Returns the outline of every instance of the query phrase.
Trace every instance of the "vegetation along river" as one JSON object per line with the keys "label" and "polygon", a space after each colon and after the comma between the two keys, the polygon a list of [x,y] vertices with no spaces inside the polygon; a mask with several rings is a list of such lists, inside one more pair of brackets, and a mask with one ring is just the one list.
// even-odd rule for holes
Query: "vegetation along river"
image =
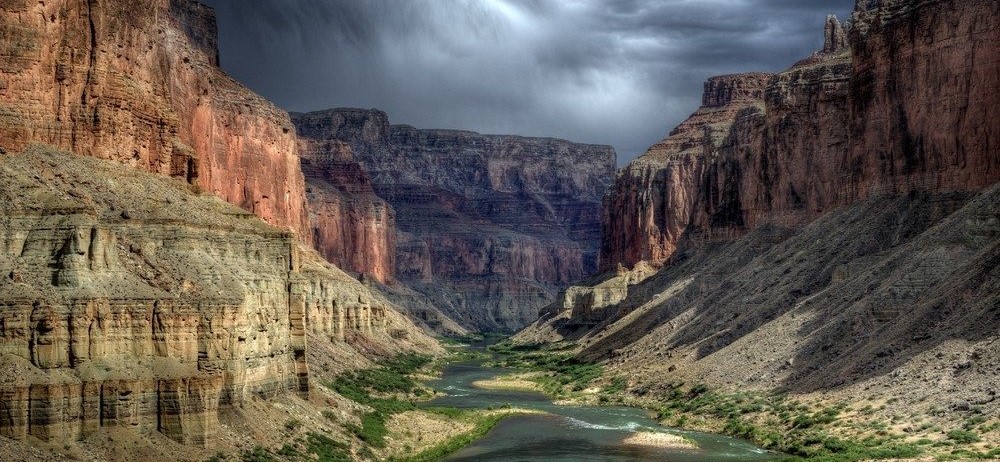
{"label": "vegetation along river", "polygon": [[[572,405],[557,405],[547,396],[538,392],[484,389],[474,386],[473,382],[491,378],[514,371],[484,366],[484,361],[467,361],[446,365],[441,378],[428,383],[433,387],[447,394],[424,404],[428,406],[445,406],[468,409],[484,409],[508,406],[540,411],[544,413],[514,415],[506,418],[482,438],[445,458],[446,461],[547,461],[659,461],[682,462],[734,461],[765,461],[781,459],[780,455],[759,448],[746,441],[718,435],[672,429],[660,425],[643,410],[628,407]],[[621,440],[635,433],[644,432],[664,432],[682,436],[697,444],[697,449],[625,445]]]}

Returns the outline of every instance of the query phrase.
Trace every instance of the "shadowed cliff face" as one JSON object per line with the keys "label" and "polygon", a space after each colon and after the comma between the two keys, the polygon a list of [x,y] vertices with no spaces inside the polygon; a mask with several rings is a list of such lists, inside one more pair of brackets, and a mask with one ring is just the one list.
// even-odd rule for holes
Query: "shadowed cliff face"
{"label": "shadowed cliff face", "polygon": [[339,141],[319,141],[301,137],[299,141],[302,169],[307,181],[307,192],[314,245],[330,262],[347,271],[369,275],[382,283],[392,282],[393,278],[396,247],[395,213],[390,205],[374,193],[368,175],[354,159],[349,145]]}
{"label": "shadowed cliff face", "polygon": [[231,79],[218,68],[216,21],[212,10],[192,0],[153,0],[100,2],[81,0],[39,1],[9,0],[0,11],[0,34],[4,38],[0,58],[0,147],[14,153],[35,142],[58,146],[76,154],[112,159],[146,171],[179,177],[259,216],[270,223],[294,231],[302,241],[310,240],[303,179],[297,159],[294,130],[286,113]]}
{"label": "shadowed cliff face", "polygon": [[293,116],[301,137],[319,142],[339,139],[351,145],[355,158],[369,174],[376,193],[394,206],[398,230],[395,270],[398,279],[424,293],[453,318],[468,327],[486,330],[513,330],[535,319],[538,308],[548,303],[559,289],[594,272],[600,232],[600,201],[614,170],[615,157],[611,147],[575,144],[561,140],[490,135],[448,130],[423,130],[389,124],[386,114],[376,110],[337,109]]}
{"label": "shadowed cliff face", "polygon": [[[657,378],[668,373],[680,380],[730,389],[784,390],[801,393],[830,392],[835,400],[876,389],[875,397],[894,398],[922,413],[939,405],[955,411],[975,401],[994,411],[998,321],[997,262],[1000,239],[1000,157],[995,153],[1000,139],[1000,61],[995,46],[1000,40],[1000,3],[987,1],[859,1],[848,32],[833,19],[827,20],[824,49],[778,74],[716,77],[707,82],[702,107],[668,136],[620,173],[606,202],[601,267],[619,271],[567,290],[521,338],[534,341],[566,338],[577,341],[580,355],[639,377],[640,387],[664,391]],[[644,261],[662,268],[653,276]],[[631,272],[618,266],[637,264]]]}

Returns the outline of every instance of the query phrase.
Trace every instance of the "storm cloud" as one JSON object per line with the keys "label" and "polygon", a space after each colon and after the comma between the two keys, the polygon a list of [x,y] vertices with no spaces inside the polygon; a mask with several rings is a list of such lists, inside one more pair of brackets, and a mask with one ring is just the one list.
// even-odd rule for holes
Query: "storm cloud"
{"label": "storm cloud", "polygon": [[622,164],[640,154],[698,107],[703,80],[713,75],[738,72],[782,70],[822,46],[823,19],[830,13],[847,18],[854,0],[304,0],[204,0],[218,11],[222,67],[248,86],[290,111],[306,111],[337,107],[374,107],[388,111],[391,121],[426,128],[459,128],[482,132],[558,137],[576,141],[614,145]]}

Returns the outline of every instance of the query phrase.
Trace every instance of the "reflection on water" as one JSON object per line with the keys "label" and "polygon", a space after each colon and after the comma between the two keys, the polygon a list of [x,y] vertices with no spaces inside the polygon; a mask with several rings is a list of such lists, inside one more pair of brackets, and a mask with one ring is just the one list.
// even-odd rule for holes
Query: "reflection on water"
{"label": "reflection on water", "polygon": [[[779,455],[762,450],[747,442],[718,435],[669,429],[660,425],[643,410],[624,407],[578,406],[557,406],[547,397],[538,393],[498,390],[482,390],[470,386],[473,381],[487,379],[508,371],[486,368],[476,363],[459,363],[447,366],[441,379],[431,382],[432,386],[449,394],[427,403],[432,406],[449,406],[461,408],[485,408],[505,405],[542,410],[550,414],[512,416],[503,420],[483,438],[445,459],[450,461],[646,461],[697,462],[722,461],[765,461],[778,459]],[[637,430],[653,430],[685,435],[698,442],[700,450],[663,449],[621,445],[623,438]]]}

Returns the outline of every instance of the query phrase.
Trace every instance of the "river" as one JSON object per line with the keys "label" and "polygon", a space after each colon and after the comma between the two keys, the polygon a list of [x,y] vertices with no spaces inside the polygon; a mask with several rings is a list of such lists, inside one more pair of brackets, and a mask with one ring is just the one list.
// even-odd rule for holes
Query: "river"
{"label": "river", "polygon": [[[513,371],[486,367],[479,361],[448,364],[441,378],[427,384],[447,394],[425,403],[430,406],[446,406],[470,409],[509,406],[544,411],[548,414],[515,415],[504,419],[484,437],[444,459],[448,461],[548,462],[561,461],[667,461],[674,462],[767,461],[780,459],[780,455],[763,450],[745,441],[718,435],[672,429],[660,425],[643,410],[635,408],[607,406],[557,405],[548,397],[540,393],[503,390],[484,390],[472,386],[472,382]],[[622,445],[621,439],[638,430],[662,431],[686,436],[698,443],[699,450],[665,449]]]}

